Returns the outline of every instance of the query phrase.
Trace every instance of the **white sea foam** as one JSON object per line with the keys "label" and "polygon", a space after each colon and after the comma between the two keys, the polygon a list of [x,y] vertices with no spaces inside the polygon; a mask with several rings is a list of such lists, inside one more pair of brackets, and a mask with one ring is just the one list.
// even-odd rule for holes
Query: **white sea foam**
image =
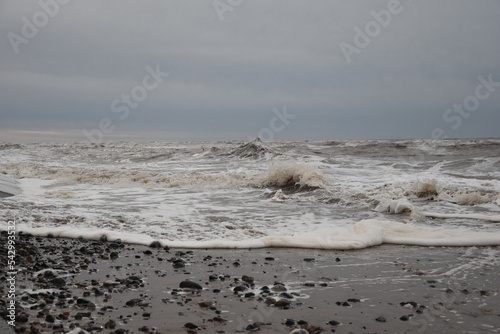
{"label": "white sea foam", "polygon": [[[6,221],[16,219],[18,231],[29,231],[34,234],[67,237],[81,237],[97,240],[104,234],[109,240],[120,238],[125,242],[147,244],[156,239],[170,245],[201,247],[275,247],[362,248],[397,240],[410,244],[446,244],[446,238],[454,245],[476,243],[480,245],[487,243],[480,233],[498,236],[500,225],[496,224],[500,210],[500,140],[454,140],[445,142],[420,140],[390,141],[365,141],[268,142],[146,143],[105,143],[27,144],[20,147],[7,145],[1,149],[0,172],[17,179],[22,192],[15,196],[0,199],[0,228],[6,229]],[[408,164],[407,160],[425,152],[425,159]],[[412,223],[399,225],[386,219]],[[457,230],[470,241],[460,240]],[[404,234],[396,234],[395,230],[405,230]],[[444,236],[440,239],[433,238],[440,233]]]}
{"label": "white sea foam", "polygon": [[183,248],[226,248],[230,249],[245,248],[285,247],[296,248],[329,249],[345,250],[350,249],[360,249],[383,244],[393,244],[427,246],[500,246],[500,233],[487,233],[439,228],[424,227],[415,225],[374,219],[367,219],[359,222],[348,228],[332,229],[323,229],[311,232],[287,236],[266,236],[258,239],[236,240],[219,239],[203,241],[190,240],[184,241],[179,241],[162,239],[158,240],[149,236],[120,232],[96,230],[81,231],[70,228],[38,228],[34,229],[20,226],[19,231],[38,236],[49,236],[68,238],[80,238],[92,240],[100,240],[104,235],[108,241],[119,239],[123,242],[148,245],[155,241],[159,241],[164,246]]}

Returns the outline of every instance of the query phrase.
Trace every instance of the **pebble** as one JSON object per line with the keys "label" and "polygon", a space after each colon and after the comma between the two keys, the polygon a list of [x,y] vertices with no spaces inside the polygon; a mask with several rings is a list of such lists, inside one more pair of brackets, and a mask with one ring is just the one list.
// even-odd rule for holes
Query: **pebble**
{"label": "pebble", "polygon": [[192,289],[195,289],[202,290],[202,286],[197,283],[187,280],[183,281],[179,284],[180,289],[181,288]]}
{"label": "pebble", "polygon": [[404,321],[408,321],[412,316],[413,315],[404,315],[400,317],[400,320]]}
{"label": "pebble", "polygon": [[385,317],[381,316],[379,318],[378,316],[375,320],[378,322],[386,323],[385,322],[387,321]]}
{"label": "pebble", "polygon": [[158,241],[153,241],[149,246],[149,247],[154,248],[160,248],[162,247],[160,242]]}
{"label": "pebble", "polygon": [[253,284],[254,282],[254,278],[250,276],[244,275],[243,274],[242,279],[243,281],[249,284]]}
{"label": "pebble", "polygon": [[340,322],[339,322],[335,320],[332,320],[328,322],[329,325],[336,326],[340,325]]}
{"label": "pebble", "polygon": [[290,334],[310,334],[307,330],[303,329],[295,329],[291,331]]}
{"label": "pebble", "polygon": [[190,322],[189,322],[185,324],[184,327],[190,329],[196,329],[200,328],[196,325]]}
{"label": "pebble", "polygon": [[276,301],[274,305],[279,308],[283,308],[290,307],[288,306],[292,303],[289,300],[285,299],[281,299],[277,301]]}

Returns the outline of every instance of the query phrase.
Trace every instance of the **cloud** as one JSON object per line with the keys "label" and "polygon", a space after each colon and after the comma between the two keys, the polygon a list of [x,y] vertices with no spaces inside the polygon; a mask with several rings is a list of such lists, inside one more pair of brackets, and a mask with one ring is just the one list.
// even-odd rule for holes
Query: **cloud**
{"label": "cloud", "polygon": [[[299,117],[280,135],[285,139],[417,137],[428,137],[435,127],[445,126],[442,116],[446,109],[474,92],[478,76],[492,74],[496,81],[500,81],[500,45],[498,39],[500,3],[493,1],[476,2],[447,0],[435,3],[400,0],[401,13],[392,16],[390,22],[348,63],[339,45],[343,42],[353,44],[357,27],[363,31],[373,15],[388,8],[389,1],[317,1],[313,4],[299,1],[243,1],[231,11],[225,12],[222,22],[211,2],[153,1],[144,4],[128,0],[71,2],[60,6],[56,14],[15,53],[6,36],[10,33],[22,35],[24,18],[31,21],[42,8],[39,3],[55,3],[56,0],[43,0],[27,3],[10,0],[0,3],[0,30],[4,38],[0,39],[0,129],[62,131],[74,130],[75,136],[83,129],[95,126],[103,118],[116,118],[111,109],[112,102],[141,83],[146,73],[145,67],[158,65],[170,75],[133,110],[128,118],[117,123],[125,136],[154,130],[162,127],[177,135],[203,133],[208,137],[228,138],[255,132],[272,118],[271,110],[285,105]],[[480,109],[458,129],[451,131],[452,136],[496,136],[498,131],[490,125],[499,123],[500,89],[481,105]]]}

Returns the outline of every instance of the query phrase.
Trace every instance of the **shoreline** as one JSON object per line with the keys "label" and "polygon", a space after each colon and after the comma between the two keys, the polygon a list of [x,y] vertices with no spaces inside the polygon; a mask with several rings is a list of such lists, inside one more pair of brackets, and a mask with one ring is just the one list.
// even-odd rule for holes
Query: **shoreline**
{"label": "shoreline", "polygon": [[[498,332],[500,312],[498,247],[431,247],[383,245],[366,249],[349,251],[281,248],[224,250],[218,249],[174,249],[109,242],[35,237],[19,233],[16,248],[18,261],[16,280],[16,333],[79,333],[78,327],[90,333],[250,333],[259,330],[264,333],[289,333],[302,327],[310,333],[441,333]],[[6,233],[2,231],[2,263],[6,262]],[[3,283],[0,303],[5,313],[6,291]],[[0,278],[4,283],[6,272],[1,271]]]}

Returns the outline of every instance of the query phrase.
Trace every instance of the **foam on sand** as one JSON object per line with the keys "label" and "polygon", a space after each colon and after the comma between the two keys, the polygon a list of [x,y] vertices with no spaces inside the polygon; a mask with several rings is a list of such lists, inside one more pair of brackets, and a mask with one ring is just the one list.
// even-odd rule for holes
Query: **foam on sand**
{"label": "foam on sand", "polygon": [[276,247],[343,250],[352,249],[361,249],[384,244],[392,244],[426,246],[500,246],[500,233],[472,232],[474,231],[441,228],[425,227],[391,221],[372,219],[367,219],[358,222],[348,228],[324,229],[288,236],[266,236],[258,239],[238,240],[179,241],[165,240],[157,240],[150,236],[120,232],[96,230],[80,230],[62,227],[56,228],[31,228],[19,226],[19,231],[37,236],[49,236],[71,238],[81,238],[93,240],[104,240],[112,241],[118,239],[126,243],[149,245],[156,240],[163,246],[182,248],[225,248],[229,249],[244,248],[259,248]]}

